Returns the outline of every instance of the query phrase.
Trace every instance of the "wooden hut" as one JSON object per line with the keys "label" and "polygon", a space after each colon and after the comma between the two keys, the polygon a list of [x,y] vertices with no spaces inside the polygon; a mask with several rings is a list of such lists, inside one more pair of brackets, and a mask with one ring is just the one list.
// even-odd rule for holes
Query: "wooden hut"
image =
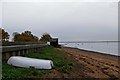
{"label": "wooden hut", "polygon": [[52,38],[51,42],[50,40],[50,45],[54,47],[58,47],[59,46],[58,43],[58,38]]}

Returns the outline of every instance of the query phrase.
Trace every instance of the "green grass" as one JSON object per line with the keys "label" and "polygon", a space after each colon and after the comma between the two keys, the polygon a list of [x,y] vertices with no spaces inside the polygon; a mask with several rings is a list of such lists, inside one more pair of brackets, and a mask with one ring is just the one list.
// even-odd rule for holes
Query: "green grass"
{"label": "green grass", "polygon": [[43,48],[41,51],[41,53],[36,53],[27,55],[28,57],[41,59],[45,59],[52,60],[55,66],[55,69],[60,70],[58,71],[65,72],[70,71],[70,70],[72,67],[73,63],[69,61],[66,60],[68,56],[62,52],[58,51],[52,47],[45,47],[47,48]]}
{"label": "green grass", "polygon": [[[31,53],[27,55],[24,56],[34,58],[41,59],[45,59],[52,60],[54,64],[54,69],[55,69],[62,73],[67,73],[72,70],[73,70],[73,63],[66,59],[68,59],[68,56],[62,52],[55,49],[55,48],[48,46],[50,47],[46,47],[42,49],[40,53]],[[34,78],[35,76],[35,78],[43,76],[45,74],[47,74],[51,72],[53,70],[40,70],[32,68],[22,68],[14,67],[9,65],[5,62],[3,62],[2,69],[2,75],[4,79],[7,78],[32,78],[30,77]]]}
{"label": "green grass", "polygon": [[34,77],[32,78],[36,77],[39,77],[43,75],[44,74],[50,72],[47,70],[39,70],[31,68],[19,68],[8,65],[7,64],[3,62],[3,67],[2,65],[3,69],[1,70],[3,70],[2,74],[3,78],[25,78]]}

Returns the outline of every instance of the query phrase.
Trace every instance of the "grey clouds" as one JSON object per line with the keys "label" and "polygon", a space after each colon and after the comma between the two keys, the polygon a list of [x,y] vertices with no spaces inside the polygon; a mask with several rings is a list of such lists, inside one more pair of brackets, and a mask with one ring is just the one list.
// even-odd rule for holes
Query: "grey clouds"
{"label": "grey clouds", "polygon": [[117,40],[118,38],[118,7],[117,2],[3,2],[2,9],[3,14],[2,17],[3,25],[2,23],[3,28],[9,32],[11,34],[14,32],[21,32],[27,30],[29,30],[39,37],[45,32],[46,32],[50,33],[53,37],[57,37],[60,38],[61,41],[73,41],[88,40],[86,41],[93,40]]}

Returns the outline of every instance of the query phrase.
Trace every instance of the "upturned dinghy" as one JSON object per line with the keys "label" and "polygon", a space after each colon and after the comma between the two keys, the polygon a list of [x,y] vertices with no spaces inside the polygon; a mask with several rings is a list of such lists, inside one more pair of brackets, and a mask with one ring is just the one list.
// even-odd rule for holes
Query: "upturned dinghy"
{"label": "upturned dinghy", "polygon": [[8,64],[13,66],[20,67],[30,68],[33,67],[31,68],[42,69],[52,69],[53,65],[53,62],[50,60],[37,59],[24,57],[18,56],[13,56],[9,58],[7,62]]}

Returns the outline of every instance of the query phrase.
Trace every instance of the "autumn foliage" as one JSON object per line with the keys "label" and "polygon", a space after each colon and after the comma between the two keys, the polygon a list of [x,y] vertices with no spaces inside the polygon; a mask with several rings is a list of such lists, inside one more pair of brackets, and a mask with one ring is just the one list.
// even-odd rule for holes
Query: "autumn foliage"
{"label": "autumn foliage", "polygon": [[29,31],[25,31],[21,33],[21,34],[17,32],[14,32],[13,35],[13,41],[16,42],[31,42],[38,41],[39,40],[37,36],[35,36]]}
{"label": "autumn foliage", "polygon": [[[40,42],[38,41],[46,42],[51,40],[53,38],[49,35],[51,34],[45,33],[40,37],[40,39],[36,36],[31,33],[33,32],[29,31],[25,31],[21,33],[15,32],[13,33],[13,37],[12,41],[15,42]],[[0,34],[2,34],[2,36],[0,36],[0,39],[3,41],[9,41],[9,36],[8,31],[7,33],[4,29],[0,28],[0,32],[2,32]]]}
{"label": "autumn foliage", "polygon": [[7,33],[4,29],[0,28],[0,34],[3,34],[1,35],[0,36],[0,40],[4,41],[8,41],[9,40],[9,36],[8,31]]}
{"label": "autumn foliage", "polygon": [[53,38],[49,35],[51,34],[45,33],[44,33],[40,39],[40,41],[46,42],[51,40]]}

